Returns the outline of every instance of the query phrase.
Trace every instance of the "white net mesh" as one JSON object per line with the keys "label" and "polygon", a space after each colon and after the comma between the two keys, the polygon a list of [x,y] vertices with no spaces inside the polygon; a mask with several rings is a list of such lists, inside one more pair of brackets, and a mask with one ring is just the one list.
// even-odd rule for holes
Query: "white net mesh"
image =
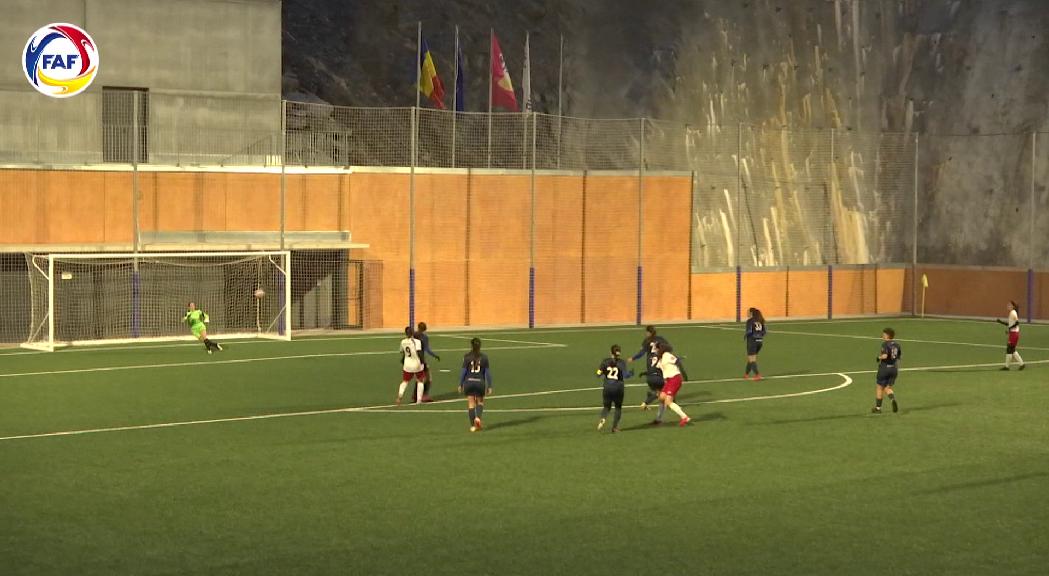
{"label": "white net mesh", "polygon": [[27,258],[32,296],[31,327],[27,346],[48,349],[61,344],[80,344],[124,341],[180,339],[191,336],[183,319],[190,301],[209,315],[208,336],[217,338],[255,336],[290,339],[290,322],[286,303],[289,287],[289,255],[285,252],[262,253],[75,255],[31,255]]}

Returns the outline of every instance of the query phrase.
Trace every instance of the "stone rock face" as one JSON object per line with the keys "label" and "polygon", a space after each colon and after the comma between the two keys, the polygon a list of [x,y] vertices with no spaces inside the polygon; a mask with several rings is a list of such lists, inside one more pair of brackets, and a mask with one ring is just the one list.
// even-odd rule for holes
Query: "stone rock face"
{"label": "stone rock face", "polygon": [[[1031,199],[1035,207],[1034,230],[1049,227],[1049,137],[1032,138],[1031,133],[1045,128],[1049,99],[1049,4],[1038,0],[664,0],[657,2],[575,0],[402,1],[285,0],[284,5],[285,95],[355,106],[412,106],[416,23],[420,20],[446,85],[451,87],[454,26],[459,24],[467,69],[467,110],[485,110],[489,27],[495,28],[519,92],[525,31],[531,32],[532,83],[537,112],[558,113],[558,39],[565,34],[563,113],[589,117],[650,117],[687,123],[688,168],[697,170],[698,199],[712,203],[697,215],[707,245],[721,247],[709,263],[772,265],[834,262],[909,261],[913,244],[914,134],[918,133],[918,244],[920,261],[988,265],[1049,265],[1049,238],[1031,246]],[[740,187],[751,202],[749,208],[734,195]]]}

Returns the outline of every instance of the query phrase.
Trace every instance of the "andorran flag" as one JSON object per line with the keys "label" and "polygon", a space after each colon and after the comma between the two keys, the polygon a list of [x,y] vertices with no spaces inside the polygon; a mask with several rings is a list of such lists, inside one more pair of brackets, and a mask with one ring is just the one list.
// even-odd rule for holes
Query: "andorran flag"
{"label": "andorran flag", "polygon": [[432,55],[425,40],[424,40],[421,47],[420,56],[420,71],[419,90],[424,95],[439,109],[446,109],[443,101],[445,92],[443,84],[437,73],[435,63]]}

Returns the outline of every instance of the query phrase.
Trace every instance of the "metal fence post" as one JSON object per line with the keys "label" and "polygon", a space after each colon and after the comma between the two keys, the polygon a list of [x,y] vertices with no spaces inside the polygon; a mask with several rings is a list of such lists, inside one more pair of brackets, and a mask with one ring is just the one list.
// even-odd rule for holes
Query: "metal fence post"
{"label": "metal fence post", "polygon": [[742,296],[742,218],[742,199],[743,189],[742,185],[743,139],[743,122],[738,122],[737,145],[737,196],[736,219],[736,322],[740,322],[742,318],[741,312]]}
{"label": "metal fence post", "polygon": [[1034,273],[1036,257],[1035,214],[1036,207],[1035,198],[1035,172],[1037,164],[1036,150],[1037,146],[1037,132],[1031,131],[1031,155],[1029,203],[1029,260],[1027,290],[1027,323],[1033,322],[1034,293]]}
{"label": "metal fence post", "polygon": [[530,256],[528,302],[528,322],[529,328],[535,328],[535,268],[536,246],[536,134],[536,113],[532,110],[531,161],[530,183],[531,203],[530,234]]}
{"label": "metal fence post", "polygon": [[413,107],[411,111],[410,162],[409,185],[409,300],[408,304],[409,326],[415,326],[415,226],[416,222],[415,205],[415,178],[417,159],[418,137],[418,107]]}
{"label": "metal fence post", "polygon": [[913,184],[913,195],[912,236],[912,252],[911,297],[912,295],[911,308],[912,316],[916,315],[917,290],[918,282],[917,273],[918,255],[919,205],[919,135],[916,131],[914,135]]}
{"label": "metal fence post", "polygon": [[286,246],[286,162],[287,116],[287,101],[282,99],[280,110],[280,152],[281,156],[280,175],[280,250],[285,250]]}
{"label": "metal fence post", "polygon": [[647,118],[640,118],[638,169],[638,234],[636,286],[636,325],[641,325],[643,310],[643,250],[644,228],[644,188],[645,166],[645,139]]}

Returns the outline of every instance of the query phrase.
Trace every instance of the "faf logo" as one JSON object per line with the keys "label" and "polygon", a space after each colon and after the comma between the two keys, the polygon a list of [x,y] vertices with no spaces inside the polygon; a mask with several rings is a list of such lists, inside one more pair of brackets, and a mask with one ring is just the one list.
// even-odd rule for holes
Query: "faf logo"
{"label": "faf logo", "polygon": [[36,90],[48,96],[56,98],[65,98],[77,95],[87,89],[97,74],[99,67],[99,52],[91,36],[78,26],[66,23],[54,23],[43,27],[34,32],[27,41],[23,55],[23,69],[27,79]]}

